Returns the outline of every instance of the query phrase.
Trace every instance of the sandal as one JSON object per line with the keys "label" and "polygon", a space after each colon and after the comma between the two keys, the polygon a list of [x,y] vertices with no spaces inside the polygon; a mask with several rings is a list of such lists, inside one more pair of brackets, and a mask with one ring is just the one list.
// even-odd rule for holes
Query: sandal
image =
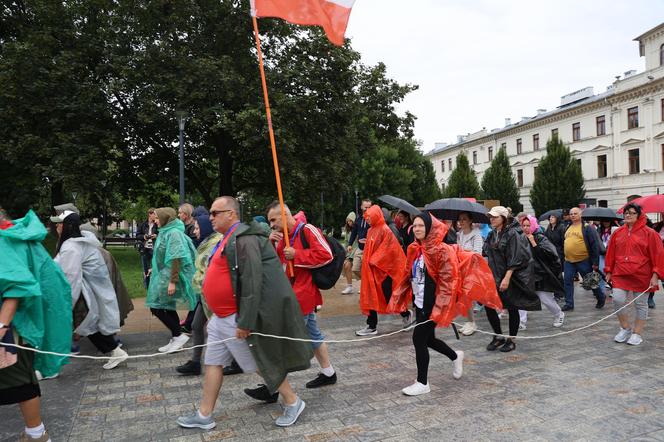
{"label": "sandal", "polygon": [[505,339],[503,338],[494,337],[490,343],[486,346],[487,351],[494,351],[499,347],[503,346],[505,343]]}
{"label": "sandal", "polygon": [[504,352],[509,352],[515,350],[516,346],[514,342],[510,339],[508,339],[504,344],[504,345],[500,347],[499,351]]}

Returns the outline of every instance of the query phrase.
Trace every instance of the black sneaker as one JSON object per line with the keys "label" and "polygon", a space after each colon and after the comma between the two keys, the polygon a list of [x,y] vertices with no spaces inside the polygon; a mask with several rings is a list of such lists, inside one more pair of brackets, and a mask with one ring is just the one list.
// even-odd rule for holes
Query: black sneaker
{"label": "black sneaker", "polygon": [[232,375],[244,373],[241,367],[239,366],[235,360],[234,359],[230,366],[225,366],[223,369],[223,375],[227,376]]}
{"label": "black sneaker", "polygon": [[494,337],[491,342],[487,345],[486,349],[489,351],[494,351],[505,343],[505,339],[503,338]]}
{"label": "black sneaker", "polygon": [[175,368],[177,372],[183,375],[201,375],[201,366],[200,362],[197,362],[189,360],[184,364]]}
{"label": "black sneaker", "polygon": [[565,305],[560,309],[563,311],[573,311],[574,309],[574,307],[569,305]]}
{"label": "black sneaker", "polygon": [[265,384],[258,384],[258,387],[253,389],[245,388],[244,391],[247,395],[254,399],[266,402],[267,403],[273,403],[277,402],[279,395],[278,391],[271,395]]}
{"label": "black sneaker", "polygon": [[648,308],[651,309],[655,309],[656,307],[655,302],[653,298],[654,297],[649,297],[648,300]]}
{"label": "black sneaker", "polygon": [[598,300],[595,307],[596,309],[600,309],[604,307],[605,305],[605,299],[600,299],[602,300]]}
{"label": "black sneaker", "polygon": [[317,377],[313,380],[305,384],[306,388],[317,388],[328,385],[334,385],[337,381],[337,377],[336,372],[331,376],[327,376],[320,372]]}
{"label": "black sneaker", "polygon": [[510,352],[514,350],[515,350],[516,346],[514,342],[510,339],[508,339],[499,349],[500,352]]}

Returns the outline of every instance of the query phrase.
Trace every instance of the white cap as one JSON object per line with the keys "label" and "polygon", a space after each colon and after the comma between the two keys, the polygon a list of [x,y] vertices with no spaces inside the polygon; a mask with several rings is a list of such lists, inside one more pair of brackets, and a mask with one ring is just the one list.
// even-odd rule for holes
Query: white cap
{"label": "white cap", "polygon": [[76,212],[69,210],[65,210],[59,215],[50,217],[50,221],[54,223],[62,223],[69,215],[73,214],[77,213]]}
{"label": "white cap", "polygon": [[503,206],[494,206],[488,213],[489,216],[495,217],[502,216],[506,218],[508,218],[509,214],[508,209]]}

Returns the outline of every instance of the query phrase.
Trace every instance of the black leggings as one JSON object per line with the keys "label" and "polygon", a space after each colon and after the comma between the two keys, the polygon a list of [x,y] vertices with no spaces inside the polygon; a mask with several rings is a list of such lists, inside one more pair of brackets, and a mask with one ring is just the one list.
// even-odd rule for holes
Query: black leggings
{"label": "black leggings", "polygon": [[178,314],[175,310],[157,309],[151,308],[150,310],[154,316],[155,316],[171,331],[172,337],[176,337],[181,335],[181,328]]}
{"label": "black leggings", "polygon": [[101,353],[105,354],[109,353],[115,349],[118,345],[113,335],[104,335],[99,332],[86,336],[93,344]]}
{"label": "black leggings", "polygon": [[[392,294],[392,280],[388,276],[383,282],[381,286],[382,291],[386,301],[389,304]],[[378,316],[376,311],[370,309],[367,319],[366,323],[369,328],[376,329],[378,321]],[[409,316],[410,312],[407,310],[399,314],[404,318]]]}
{"label": "black leggings", "polygon": [[[509,336],[517,336],[519,328],[520,320],[519,313],[518,309],[507,309],[509,316]],[[495,334],[503,334],[498,313],[493,309],[486,307],[485,309],[487,318]]]}
{"label": "black leggings", "polygon": [[[428,348],[431,348],[440,353],[443,354],[453,361],[457,359],[457,353],[443,341],[436,338],[435,335],[436,322],[428,322],[424,324],[414,327],[412,339],[416,354],[417,372],[417,381],[423,384],[427,384],[428,367],[430,358]],[[426,321],[430,318],[420,309],[416,307],[416,320],[418,324]]]}

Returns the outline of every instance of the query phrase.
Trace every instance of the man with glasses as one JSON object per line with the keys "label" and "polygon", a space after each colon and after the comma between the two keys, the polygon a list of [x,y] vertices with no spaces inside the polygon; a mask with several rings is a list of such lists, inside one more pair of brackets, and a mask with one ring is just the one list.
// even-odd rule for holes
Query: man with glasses
{"label": "man with glasses", "polygon": [[[565,304],[562,308],[563,311],[570,311],[574,309],[574,277],[578,272],[583,277],[590,272],[599,270],[599,258],[600,254],[599,239],[596,229],[582,222],[581,215],[581,209],[574,207],[569,212],[570,219],[571,223],[565,232],[564,249],[565,260],[564,265]],[[605,296],[601,288],[593,289],[593,294],[597,299],[596,308],[603,308],[605,304]]]}

